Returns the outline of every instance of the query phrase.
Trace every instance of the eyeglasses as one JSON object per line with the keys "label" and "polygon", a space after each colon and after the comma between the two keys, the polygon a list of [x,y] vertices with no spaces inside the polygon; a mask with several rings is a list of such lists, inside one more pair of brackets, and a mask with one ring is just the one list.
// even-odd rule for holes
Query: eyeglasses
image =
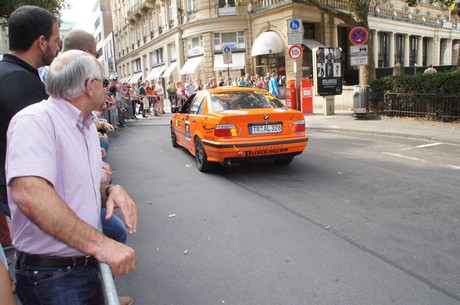
{"label": "eyeglasses", "polygon": [[86,52],[94,56],[95,56],[96,60],[97,59],[102,55],[100,53],[96,51],[97,52],[95,52],[91,50],[88,49],[84,52]]}
{"label": "eyeglasses", "polygon": [[[88,79],[85,79],[84,84],[85,88],[90,78],[86,78]],[[99,81],[103,81],[101,79],[95,78],[93,77],[94,80]]]}

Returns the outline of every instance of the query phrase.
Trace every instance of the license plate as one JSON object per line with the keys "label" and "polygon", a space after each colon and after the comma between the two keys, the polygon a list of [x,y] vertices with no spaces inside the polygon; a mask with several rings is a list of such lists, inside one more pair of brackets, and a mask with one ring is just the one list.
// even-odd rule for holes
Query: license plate
{"label": "license plate", "polygon": [[282,125],[280,124],[271,124],[267,125],[251,125],[250,128],[250,134],[262,134],[277,133],[281,133],[282,131]]}

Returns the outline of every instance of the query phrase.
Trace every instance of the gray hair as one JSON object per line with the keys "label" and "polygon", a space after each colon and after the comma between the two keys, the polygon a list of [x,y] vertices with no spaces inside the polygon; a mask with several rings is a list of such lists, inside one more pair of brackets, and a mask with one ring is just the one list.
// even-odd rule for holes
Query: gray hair
{"label": "gray hair", "polygon": [[47,78],[46,90],[49,95],[67,100],[72,100],[83,94],[85,90],[86,81],[90,78],[98,79],[102,81],[102,73],[101,68],[94,57],[84,52],[73,50],[60,54],[52,63]]}

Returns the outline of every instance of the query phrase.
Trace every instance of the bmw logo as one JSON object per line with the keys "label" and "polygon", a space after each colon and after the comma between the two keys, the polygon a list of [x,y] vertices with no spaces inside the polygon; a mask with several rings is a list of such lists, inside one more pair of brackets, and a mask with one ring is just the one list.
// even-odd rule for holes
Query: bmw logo
{"label": "bmw logo", "polygon": [[268,120],[269,118],[269,116],[268,115],[264,115],[264,120]]}

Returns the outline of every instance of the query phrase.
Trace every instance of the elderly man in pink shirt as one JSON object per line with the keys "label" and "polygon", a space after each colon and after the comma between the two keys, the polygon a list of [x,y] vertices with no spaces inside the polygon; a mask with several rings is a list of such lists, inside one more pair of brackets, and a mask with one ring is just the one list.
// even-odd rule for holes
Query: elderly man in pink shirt
{"label": "elderly man in pink shirt", "polygon": [[99,233],[101,207],[107,207],[107,218],[112,215],[114,208],[120,208],[129,233],[135,233],[137,226],[137,209],[135,203],[124,189],[117,185],[108,185],[104,178],[99,141],[91,112],[98,109],[105,100],[102,66],[92,55],[81,51],[73,50],[64,53],[51,63],[47,84],[49,99],[25,108],[16,114],[9,124],[6,166],[6,173],[8,188],[8,200],[11,210],[13,243],[17,251],[16,275],[18,296],[23,304],[104,304],[104,298],[99,280],[97,260],[109,264],[114,275],[124,275],[135,269],[136,259],[134,250]]}

